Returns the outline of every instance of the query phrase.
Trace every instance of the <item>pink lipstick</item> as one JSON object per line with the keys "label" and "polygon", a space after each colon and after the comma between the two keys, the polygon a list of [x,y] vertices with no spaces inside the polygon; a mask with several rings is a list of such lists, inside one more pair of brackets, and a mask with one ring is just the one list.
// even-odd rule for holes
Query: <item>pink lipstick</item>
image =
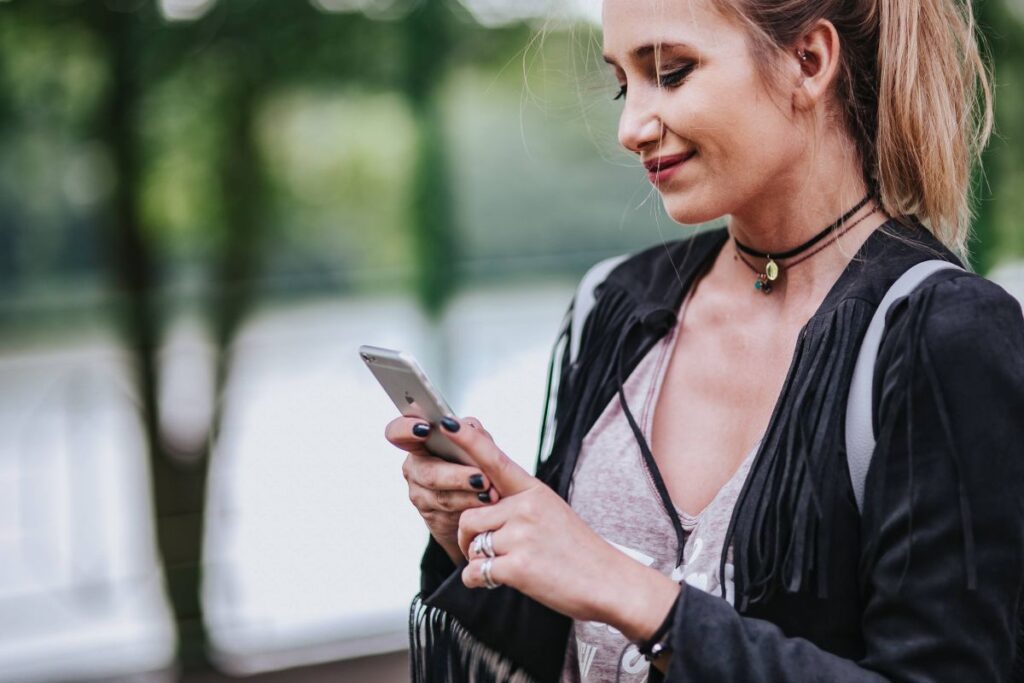
{"label": "pink lipstick", "polygon": [[643,163],[648,172],[648,176],[651,182],[656,185],[666,181],[687,161],[696,155],[696,151],[691,151],[686,153],[663,156],[648,160]]}

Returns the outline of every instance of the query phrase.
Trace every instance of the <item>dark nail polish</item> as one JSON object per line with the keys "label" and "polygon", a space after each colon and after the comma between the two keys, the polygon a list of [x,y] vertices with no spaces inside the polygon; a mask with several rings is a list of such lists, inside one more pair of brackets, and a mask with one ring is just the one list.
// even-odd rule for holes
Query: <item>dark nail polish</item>
{"label": "dark nail polish", "polygon": [[418,437],[425,437],[429,435],[430,431],[430,426],[425,423],[419,423],[414,425],[412,429],[412,433]]}
{"label": "dark nail polish", "polygon": [[484,489],[484,480],[482,474],[474,474],[469,477],[469,483],[472,488],[480,490]]}
{"label": "dark nail polish", "polygon": [[458,432],[460,428],[460,424],[455,420],[451,418],[447,417],[443,417],[440,422],[444,429],[450,432],[454,433]]}
{"label": "dark nail polish", "polygon": [[489,490],[485,492],[481,492],[477,494],[479,500],[484,503],[490,503],[491,501]]}

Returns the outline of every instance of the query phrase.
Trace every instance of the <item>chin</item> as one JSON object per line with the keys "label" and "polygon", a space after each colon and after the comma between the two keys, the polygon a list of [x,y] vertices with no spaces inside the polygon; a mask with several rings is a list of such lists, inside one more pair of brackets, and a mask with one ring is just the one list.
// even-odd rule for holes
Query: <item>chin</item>
{"label": "chin", "polygon": [[704,201],[689,192],[662,194],[663,205],[666,211],[673,221],[683,225],[696,225],[706,223],[719,218],[728,213],[727,209],[718,205],[717,203]]}

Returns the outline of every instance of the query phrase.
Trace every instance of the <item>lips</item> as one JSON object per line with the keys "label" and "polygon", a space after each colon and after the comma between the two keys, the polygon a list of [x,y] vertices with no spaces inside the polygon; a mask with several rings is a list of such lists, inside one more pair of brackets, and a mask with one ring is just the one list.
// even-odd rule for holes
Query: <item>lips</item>
{"label": "lips", "polygon": [[648,160],[643,163],[649,174],[659,174],[673,167],[677,166],[691,158],[696,154],[695,150],[690,152],[672,155],[668,155]]}
{"label": "lips", "polygon": [[696,156],[697,152],[694,150],[686,153],[671,155],[667,155],[648,160],[643,163],[648,172],[648,177],[651,183],[657,186],[667,182],[686,162]]}

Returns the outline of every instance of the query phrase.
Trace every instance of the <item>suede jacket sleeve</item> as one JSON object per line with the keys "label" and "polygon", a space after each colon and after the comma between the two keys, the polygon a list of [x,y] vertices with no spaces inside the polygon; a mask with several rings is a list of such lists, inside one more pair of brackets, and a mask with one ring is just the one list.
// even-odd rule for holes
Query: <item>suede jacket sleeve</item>
{"label": "suede jacket sleeve", "polygon": [[917,290],[892,308],[875,371],[875,413],[877,445],[868,475],[861,526],[860,581],[864,654],[856,660],[838,657],[801,638],[790,637],[771,622],[744,616],[719,597],[686,587],[676,607],[671,640],[673,654],[665,680],[691,683],[727,681],[759,682],[976,681],[1012,681],[1024,577],[1024,320],[1019,303],[997,286],[974,275],[961,274]]}

